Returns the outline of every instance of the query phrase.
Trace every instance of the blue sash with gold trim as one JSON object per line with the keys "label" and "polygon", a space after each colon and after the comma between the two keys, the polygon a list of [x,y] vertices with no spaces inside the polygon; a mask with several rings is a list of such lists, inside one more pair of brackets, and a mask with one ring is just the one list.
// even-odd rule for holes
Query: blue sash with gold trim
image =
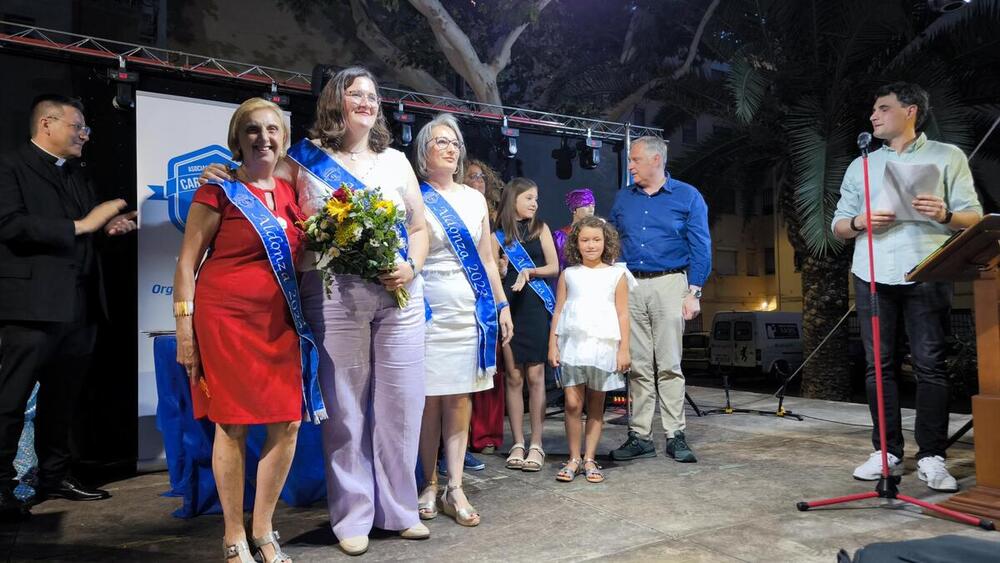
{"label": "blue sash with gold trim", "polygon": [[[355,190],[365,190],[369,188],[324,151],[307,139],[303,139],[291,147],[287,153],[287,156],[318,181],[324,183],[333,191],[338,190],[342,183]],[[398,251],[404,262],[408,259],[408,234],[405,224],[397,223],[396,228],[403,245]],[[425,321],[429,321],[432,316],[431,310],[425,298],[424,303]]]}
{"label": "blue sash with gold trim", "polygon": [[498,328],[498,314],[493,293],[485,267],[479,255],[478,249],[467,227],[451,205],[427,183],[422,182],[420,188],[426,209],[432,213],[442,226],[447,239],[460,262],[476,297],[475,315],[477,320],[478,340],[478,377],[491,377],[496,371],[496,355]]}
{"label": "blue sash with gold trim", "polygon": [[[289,149],[287,156],[316,179],[325,184],[333,191],[338,190],[342,183],[355,190],[366,190],[370,188],[354,176],[329,155],[307,139],[303,139]],[[404,224],[400,223],[395,226],[404,245],[399,249],[399,253],[405,262],[408,256],[408,234]]]}
{"label": "blue sash with gold trim", "polygon": [[[536,266],[528,253],[521,243],[515,238],[510,246],[505,246],[505,235],[501,229],[497,229],[494,233],[502,249],[508,257],[512,266],[520,273],[524,268],[536,268]],[[555,304],[556,299],[549,284],[539,278],[533,278],[527,283],[541,299],[550,316],[554,314]]]}

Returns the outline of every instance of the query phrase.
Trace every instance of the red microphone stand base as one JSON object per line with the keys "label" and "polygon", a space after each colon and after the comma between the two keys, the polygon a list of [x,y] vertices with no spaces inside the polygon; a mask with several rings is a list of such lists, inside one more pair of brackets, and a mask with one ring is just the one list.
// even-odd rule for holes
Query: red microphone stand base
{"label": "red microphone stand base", "polygon": [[985,530],[992,531],[996,530],[993,520],[984,519],[953,510],[906,495],[898,493],[899,476],[882,476],[877,483],[875,491],[844,496],[814,501],[801,501],[796,504],[799,511],[806,511],[813,508],[875,498],[895,500],[918,506],[937,515],[954,520],[961,523],[977,526]]}

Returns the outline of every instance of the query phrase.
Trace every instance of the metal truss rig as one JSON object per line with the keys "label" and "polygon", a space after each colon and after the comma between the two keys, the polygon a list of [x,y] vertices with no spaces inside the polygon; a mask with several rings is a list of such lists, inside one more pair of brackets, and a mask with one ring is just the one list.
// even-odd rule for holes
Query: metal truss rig
{"label": "metal truss rig", "polygon": [[589,136],[599,139],[617,141],[647,135],[663,137],[663,129],[634,125],[513,107],[504,106],[383,87],[379,89],[386,103],[396,105],[399,110],[407,108],[432,112],[446,112],[473,119],[499,122],[512,127],[521,127],[533,129],[541,129],[558,134],[584,137]]}
{"label": "metal truss rig", "polygon": [[[0,20],[0,48],[15,46],[27,49],[61,53],[72,57],[95,58],[118,63],[119,69],[130,65],[203,77],[235,80],[298,93],[312,93],[312,76],[305,73],[107,39],[98,38]],[[503,123],[510,126],[544,130],[562,135],[589,136],[614,142],[645,135],[663,137],[662,129],[497,105],[383,87],[380,91],[384,104],[400,111],[447,112],[473,119]]]}

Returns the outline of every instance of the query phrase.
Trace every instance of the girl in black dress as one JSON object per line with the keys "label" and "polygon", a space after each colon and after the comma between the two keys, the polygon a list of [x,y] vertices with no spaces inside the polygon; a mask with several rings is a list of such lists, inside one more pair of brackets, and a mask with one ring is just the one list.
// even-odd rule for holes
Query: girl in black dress
{"label": "girl in black dress", "polygon": [[[503,348],[504,360],[507,367],[506,386],[506,401],[513,442],[506,464],[508,468],[534,472],[540,470],[544,462],[545,453],[542,447],[542,434],[545,403],[544,363],[547,358],[547,338],[551,316],[543,301],[528,282],[535,278],[550,278],[558,275],[559,269],[557,254],[549,226],[537,219],[538,201],[538,186],[527,178],[515,178],[507,186],[501,198],[497,229],[503,233],[504,245],[494,239],[500,250],[508,254],[516,241],[522,246],[536,267],[518,270],[512,263],[508,265],[506,273],[501,272],[514,326],[514,335],[509,345]],[[531,435],[530,445],[526,449],[523,428],[524,405],[522,388],[525,378],[528,382],[530,413]]]}

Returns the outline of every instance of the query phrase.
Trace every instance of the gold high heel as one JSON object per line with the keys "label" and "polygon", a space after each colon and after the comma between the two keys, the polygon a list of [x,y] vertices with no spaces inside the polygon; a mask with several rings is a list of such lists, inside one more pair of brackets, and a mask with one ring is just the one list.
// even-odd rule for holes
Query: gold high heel
{"label": "gold high heel", "polygon": [[462,489],[462,485],[448,485],[445,492],[440,498],[440,508],[446,515],[453,518],[458,524],[468,527],[474,527],[480,525],[480,516],[473,506],[467,509],[458,509],[453,499],[449,500],[449,494],[458,489]]}
{"label": "gold high heel", "polygon": [[436,479],[427,483],[420,495],[421,497],[429,488],[433,487],[434,493],[434,498],[429,502],[418,503],[418,514],[421,520],[430,520],[438,517],[437,501],[438,483]]}

